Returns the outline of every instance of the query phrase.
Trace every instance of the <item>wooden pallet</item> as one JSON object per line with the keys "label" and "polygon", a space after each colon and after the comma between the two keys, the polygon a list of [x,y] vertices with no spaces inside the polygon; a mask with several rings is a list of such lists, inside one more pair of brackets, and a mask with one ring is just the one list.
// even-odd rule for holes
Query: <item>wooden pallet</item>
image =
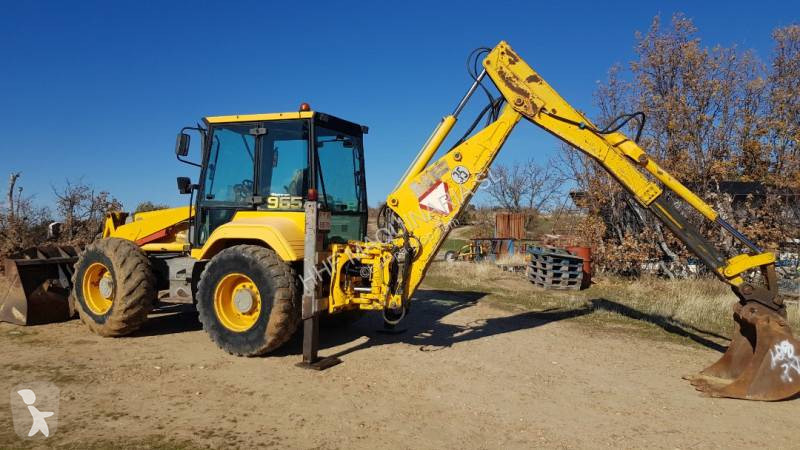
{"label": "wooden pallet", "polygon": [[577,290],[581,289],[583,278],[583,258],[571,254],[562,249],[542,247],[531,247],[528,251],[531,259],[527,267],[526,274],[529,281],[536,285],[546,289]]}

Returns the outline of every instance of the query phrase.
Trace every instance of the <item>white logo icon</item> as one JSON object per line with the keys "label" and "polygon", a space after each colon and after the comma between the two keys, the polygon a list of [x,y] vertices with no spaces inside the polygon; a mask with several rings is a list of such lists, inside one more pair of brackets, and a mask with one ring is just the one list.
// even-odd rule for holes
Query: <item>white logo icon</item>
{"label": "white logo icon", "polygon": [[27,436],[31,437],[40,432],[46,437],[49,437],[49,428],[45,419],[54,415],[54,412],[44,411],[39,411],[34,405],[36,401],[36,396],[33,390],[27,389],[23,389],[16,392],[22,397],[22,398],[32,416],[33,422]]}
{"label": "white logo icon", "polygon": [[10,399],[14,429],[18,436],[24,439],[45,439],[56,433],[60,392],[57,386],[48,382],[32,382],[16,386],[10,391]]}

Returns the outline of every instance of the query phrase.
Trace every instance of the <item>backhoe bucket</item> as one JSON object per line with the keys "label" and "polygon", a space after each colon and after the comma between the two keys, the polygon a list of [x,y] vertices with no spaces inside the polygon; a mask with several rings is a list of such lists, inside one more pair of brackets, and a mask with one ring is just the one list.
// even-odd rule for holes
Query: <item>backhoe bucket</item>
{"label": "backhoe bucket", "polygon": [[70,300],[71,279],[74,265],[81,250],[76,246],[52,246],[37,247],[26,250],[3,261],[3,272],[0,278],[0,321],[23,325],[32,325],[67,320],[73,316],[74,308]]}
{"label": "backhoe bucket", "polygon": [[735,304],[734,310],[735,332],[730,345],[721,359],[696,375],[687,378],[697,390],[708,396],[770,401],[787,399],[800,394],[800,342],[793,336],[785,317],[779,313],[755,302],[740,303]]}

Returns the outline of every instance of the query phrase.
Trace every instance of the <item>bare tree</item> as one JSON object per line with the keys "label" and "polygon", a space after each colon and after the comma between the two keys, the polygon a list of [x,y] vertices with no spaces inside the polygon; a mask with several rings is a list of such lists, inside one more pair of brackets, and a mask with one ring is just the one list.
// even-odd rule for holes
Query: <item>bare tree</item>
{"label": "bare tree", "polygon": [[498,164],[492,169],[486,187],[486,191],[491,198],[500,206],[511,211],[520,211],[523,207],[523,201],[526,191],[526,183],[524,171],[518,162],[510,166]]}
{"label": "bare tree", "polygon": [[517,212],[525,210],[536,211],[541,211],[549,208],[554,198],[559,191],[563,180],[559,171],[554,169],[552,161],[548,161],[543,167],[531,159],[525,164],[515,163],[509,166],[498,164],[492,169],[486,184],[485,190],[498,206],[511,211]]}
{"label": "bare tree", "polygon": [[530,159],[528,165],[524,168],[524,172],[527,188],[525,195],[526,207],[531,210],[539,212],[550,210],[556,197],[560,194],[564,180],[559,171],[554,169],[554,161],[550,160],[543,166],[536,164]]}
{"label": "bare tree", "polygon": [[39,208],[34,205],[31,197],[22,196],[23,190],[19,182],[22,173],[16,172],[10,175],[6,199],[6,204],[0,207],[0,259],[28,247],[34,246],[41,242],[46,234],[47,225],[52,220],[48,208]]}
{"label": "bare tree", "polygon": [[[106,191],[97,192],[81,180],[76,182],[67,180],[65,187],[52,188],[56,196],[57,214],[64,224],[59,242],[65,244],[85,244],[94,239],[100,230],[107,212],[122,209],[121,203]],[[24,196],[20,182],[21,174],[17,172],[10,174],[5,200],[0,206],[0,259],[24,249],[42,244],[48,240],[48,225],[53,222],[53,216],[48,208],[35,206],[32,196]]]}
{"label": "bare tree", "polygon": [[66,180],[65,186],[59,189],[52,187],[54,193],[56,197],[56,212],[64,219],[63,236],[68,243],[87,243],[94,239],[101,229],[106,212],[121,210],[122,204],[108,192],[104,191],[96,193],[94,188],[80,180],[74,181]]}

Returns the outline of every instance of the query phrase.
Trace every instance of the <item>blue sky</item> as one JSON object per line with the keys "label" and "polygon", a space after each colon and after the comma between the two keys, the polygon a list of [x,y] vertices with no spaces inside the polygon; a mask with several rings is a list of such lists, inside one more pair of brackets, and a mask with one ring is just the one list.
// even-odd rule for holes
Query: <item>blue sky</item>
{"label": "blue sky", "polygon": [[[474,47],[492,46],[504,38],[573,105],[590,113],[594,111],[592,92],[612,64],[632,60],[635,31],[645,31],[656,13],[666,19],[679,10],[694,20],[704,44],[736,45],[754,50],[765,60],[770,54],[772,29],[800,20],[800,4],[792,1],[726,2],[699,1],[563,2],[340,2],[91,2],[2,1],[0,17],[0,181],[11,171],[21,171],[24,188],[41,205],[52,204],[51,185],[82,177],[98,189],[110,191],[130,209],[143,199],[179,205],[189,200],[177,194],[174,177],[186,174],[197,180],[197,170],[174,160],[173,148],[176,131],[206,115],[290,111],[307,101],[315,108],[371,127],[365,141],[369,200],[373,205],[385,198],[442,115],[449,114],[470,83],[463,62]],[[543,162],[558,149],[554,138],[522,122],[502,153],[499,162],[523,161],[532,156]],[[458,135],[485,101],[476,96],[452,136]]]}

